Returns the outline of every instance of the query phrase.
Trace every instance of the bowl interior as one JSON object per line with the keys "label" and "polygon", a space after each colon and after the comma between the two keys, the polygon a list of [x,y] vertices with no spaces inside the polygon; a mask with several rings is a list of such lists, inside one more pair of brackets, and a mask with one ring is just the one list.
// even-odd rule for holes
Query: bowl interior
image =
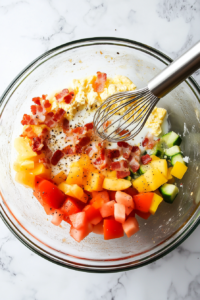
{"label": "bowl interior", "polygon": [[4,98],[1,109],[0,160],[0,185],[3,201],[1,205],[3,213],[10,221],[15,232],[27,242],[31,248],[36,247],[39,251],[45,251],[45,256],[54,260],[58,260],[63,264],[79,264],[91,268],[95,265],[99,267],[114,266],[125,263],[136,265],[151,257],[169,245],[187,229],[197,218],[200,185],[199,170],[200,122],[198,93],[192,83],[183,83],[168,95],[159,101],[158,106],[166,108],[169,116],[169,128],[182,135],[183,141],[181,146],[184,154],[189,157],[189,168],[183,180],[177,182],[180,192],[173,205],[163,202],[155,215],[146,220],[139,218],[140,231],[129,239],[125,237],[118,240],[104,241],[102,236],[91,234],[78,245],[69,235],[69,225],[63,221],[60,227],[52,225],[49,218],[32,194],[32,190],[25,188],[14,181],[14,173],[12,169],[12,165],[16,155],[13,145],[13,141],[21,132],[22,128],[20,124],[23,114],[29,112],[32,98],[44,94],[50,95],[61,89],[68,87],[72,80],[94,74],[98,71],[106,72],[110,78],[116,75],[124,75],[128,77],[140,88],[146,86],[148,81],[162,70],[166,65],[164,59],[160,59],[151,53],[151,49],[145,51],[140,47],[136,47],[130,44],[126,45],[122,43],[102,43],[86,43],[76,46],[64,46],[47,54],[38,60],[21,75],[7,93]]}

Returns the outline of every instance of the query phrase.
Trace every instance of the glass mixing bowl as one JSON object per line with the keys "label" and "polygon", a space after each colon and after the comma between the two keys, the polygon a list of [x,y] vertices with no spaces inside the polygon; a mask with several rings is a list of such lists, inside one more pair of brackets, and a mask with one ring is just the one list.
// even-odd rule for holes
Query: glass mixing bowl
{"label": "glass mixing bowl", "polygon": [[45,53],[34,61],[17,76],[6,90],[1,99],[0,116],[0,189],[1,193],[0,206],[1,217],[7,226],[20,241],[30,249],[41,256],[60,265],[78,270],[98,272],[110,272],[130,269],[142,266],[159,258],[175,248],[193,231],[200,221],[200,210],[199,206],[200,194],[200,178],[199,174],[200,162],[199,158],[200,140],[200,88],[192,78],[188,79],[167,96],[160,100],[158,105],[167,109],[169,116],[169,127],[183,137],[182,148],[185,155],[189,157],[189,168],[183,180],[177,182],[180,192],[173,205],[163,202],[155,215],[146,220],[138,218],[140,226],[140,231],[130,238],[124,237],[116,240],[104,241],[102,236],[91,234],[79,244],[69,236],[69,225],[62,221],[62,227],[57,227],[52,224],[37,200],[32,196],[32,190],[15,183],[12,168],[15,152],[13,148],[13,140],[20,134],[22,129],[20,123],[23,114],[29,111],[32,97],[49,94],[67,87],[71,79],[83,77],[94,74],[98,71],[106,72],[111,77],[118,74],[127,76],[140,88],[146,86],[148,81],[169,64],[172,60],[160,52],[146,45],[129,40],[113,38],[93,38],[72,42],[62,45]]}

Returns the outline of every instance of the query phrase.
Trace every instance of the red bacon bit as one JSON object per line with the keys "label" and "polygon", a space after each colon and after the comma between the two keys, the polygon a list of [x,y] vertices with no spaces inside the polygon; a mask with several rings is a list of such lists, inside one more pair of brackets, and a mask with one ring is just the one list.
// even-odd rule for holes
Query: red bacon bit
{"label": "red bacon bit", "polygon": [[140,167],[140,165],[138,161],[133,157],[132,158],[130,162],[129,161],[130,168],[131,168],[133,172],[137,172]]}
{"label": "red bacon bit", "polygon": [[76,154],[73,152],[75,152],[72,146],[69,145],[65,147],[62,151],[63,152],[67,155],[71,155]]}
{"label": "red bacon bit", "polygon": [[88,136],[84,137],[80,139],[78,144],[76,145],[75,146],[76,153],[79,154],[83,152],[83,148],[90,143],[90,137],[86,137]]}
{"label": "red bacon bit", "polygon": [[62,121],[61,127],[62,127],[64,133],[65,133],[70,129],[69,124],[69,122],[65,117]]}
{"label": "red bacon bit", "polygon": [[72,91],[67,95],[63,98],[63,99],[66,104],[70,104],[72,101],[74,97],[74,92]]}
{"label": "red bacon bit", "polygon": [[41,97],[36,97],[32,98],[32,100],[35,104],[40,105],[41,105],[40,98]]}
{"label": "red bacon bit", "polygon": [[[121,131],[121,129],[120,128],[116,130],[116,133],[119,133],[120,136],[122,136],[125,135],[124,137],[126,137],[130,135],[130,133],[129,130],[123,130]],[[121,131],[121,132],[120,131]],[[120,132],[120,133],[119,133]],[[126,135],[125,134],[126,134]]]}
{"label": "red bacon bit", "polygon": [[94,129],[93,128],[93,122],[89,123],[88,123],[83,126],[85,127],[87,131],[90,130]]}
{"label": "red bacon bit", "polygon": [[125,160],[119,160],[121,161],[112,162],[110,165],[110,169],[113,170],[120,170],[128,168],[128,162]]}
{"label": "red bacon bit", "polygon": [[37,136],[34,132],[31,126],[29,125],[23,132],[21,136],[24,137],[28,137],[29,139],[33,139],[34,137],[38,137]]}
{"label": "red bacon bit", "polygon": [[117,158],[120,156],[120,151],[117,149],[109,149],[108,148],[107,153],[108,158],[112,159]]}
{"label": "red bacon bit", "polygon": [[56,100],[59,102],[63,99],[63,97],[69,94],[69,90],[67,89],[63,89],[60,93],[55,95]]}
{"label": "red bacon bit", "polygon": [[143,139],[142,146],[145,147],[147,149],[151,149],[158,143],[160,139],[159,139],[155,141],[153,135],[149,133],[148,133],[144,140]]}
{"label": "red bacon bit", "polygon": [[72,128],[72,133],[79,134],[77,135],[82,134],[83,134],[84,130],[84,127],[77,127],[73,129]]}
{"label": "red bacon bit", "polygon": [[[139,147],[137,146],[133,146],[131,152],[134,153],[138,151],[140,151]],[[139,154],[140,154],[140,153],[139,152]]]}
{"label": "red bacon bit", "polygon": [[142,165],[143,164],[145,165],[151,162],[152,161],[152,157],[151,159],[150,155],[146,154],[147,155],[143,155],[141,158]]}
{"label": "red bacon bit", "polygon": [[61,150],[57,150],[53,155],[51,159],[51,164],[55,166],[56,165],[57,165],[60,160],[64,155],[64,154]]}
{"label": "red bacon bit", "polygon": [[49,112],[46,116],[44,123],[46,125],[51,128],[55,126],[56,122],[52,119],[54,118],[54,113],[53,112]]}
{"label": "red bacon bit", "polygon": [[120,150],[120,154],[123,155],[124,158],[127,159],[128,159],[132,150],[132,146],[130,145],[126,142],[122,141],[123,142],[118,142],[117,145],[121,148]]}
{"label": "red bacon bit", "polygon": [[40,151],[43,147],[43,145],[40,138],[38,137],[34,137],[32,140],[32,149],[35,153],[36,152]]}
{"label": "red bacon bit", "polygon": [[130,175],[130,171],[129,170],[127,171],[117,171],[116,174],[118,179],[124,178]]}
{"label": "red bacon bit", "polygon": [[111,123],[111,121],[109,120],[103,123],[103,129],[106,130],[106,129]]}
{"label": "red bacon bit", "polygon": [[58,108],[55,113],[53,119],[55,122],[59,122],[65,114],[65,110],[61,109],[63,108]]}
{"label": "red bacon bit", "polygon": [[34,117],[26,114],[25,115],[24,113],[23,118],[21,122],[22,125],[37,125],[38,123],[37,119],[33,118]]}
{"label": "red bacon bit", "polygon": [[97,78],[95,82],[94,83],[94,91],[97,92],[103,92],[107,78],[107,74],[105,73],[97,72]]}
{"label": "red bacon bit", "polygon": [[99,150],[97,159],[93,161],[93,164],[100,170],[102,170],[106,168],[107,167],[108,167],[109,162],[104,148],[100,148],[100,150]]}
{"label": "red bacon bit", "polygon": [[145,147],[148,145],[149,141],[149,139],[147,138],[145,138],[142,143],[142,146]]}

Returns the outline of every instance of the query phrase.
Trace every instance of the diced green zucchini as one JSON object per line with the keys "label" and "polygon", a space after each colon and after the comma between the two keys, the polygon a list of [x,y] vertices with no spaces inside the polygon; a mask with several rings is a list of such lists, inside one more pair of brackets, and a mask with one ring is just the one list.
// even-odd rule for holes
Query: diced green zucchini
{"label": "diced green zucchini", "polygon": [[179,190],[175,185],[171,184],[169,184],[165,183],[164,185],[160,187],[160,191],[162,195],[165,202],[169,203],[173,203],[174,200],[179,192]]}
{"label": "diced green zucchini", "polygon": [[181,162],[181,163],[185,164],[184,160],[183,159],[183,155],[180,153],[176,154],[175,155],[171,157],[171,164],[174,166],[177,161]]}
{"label": "diced green zucchini", "polygon": [[158,157],[162,158],[164,154],[163,143],[160,142],[156,144],[153,149],[147,151],[149,155],[154,155]]}
{"label": "diced green zucchini", "polygon": [[130,172],[130,175],[132,179],[135,179],[139,177],[140,176],[139,169],[137,172],[133,172],[131,168],[129,168]]}
{"label": "diced green zucchini", "polygon": [[145,172],[152,168],[149,164],[145,165],[142,164],[139,169],[140,170],[138,170],[140,175],[143,175],[145,173],[147,173]]}
{"label": "diced green zucchini", "polygon": [[165,155],[169,158],[177,154],[181,153],[181,150],[179,146],[174,146],[168,149],[165,149]]}
{"label": "diced green zucchini", "polygon": [[132,177],[130,176],[128,176],[123,179],[125,179],[131,181],[132,179]]}
{"label": "diced green zucchini", "polygon": [[171,148],[171,147],[176,145],[178,146],[180,145],[182,141],[181,137],[177,134],[174,132],[172,131],[162,136],[161,141],[165,143],[167,147]]}

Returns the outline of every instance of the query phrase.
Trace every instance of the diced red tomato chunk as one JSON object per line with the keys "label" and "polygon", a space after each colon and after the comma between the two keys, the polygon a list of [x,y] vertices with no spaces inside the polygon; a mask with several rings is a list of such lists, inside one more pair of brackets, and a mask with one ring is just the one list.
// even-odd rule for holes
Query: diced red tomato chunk
{"label": "diced red tomato chunk", "polygon": [[91,203],[93,207],[97,209],[101,208],[103,204],[109,201],[109,195],[107,191],[104,191],[100,192],[92,199],[90,203]]}
{"label": "diced red tomato chunk", "polygon": [[116,191],[111,191],[109,190],[108,192],[110,200],[115,200]]}
{"label": "diced red tomato chunk", "polygon": [[133,196],[138,194],[138,192],[135,188],[131,187],[128,188],[122,191],[127,194],[128,194],[133,197]]}
{"label": "diced red tomato chunk", "polygon": [[134,208],[130,207],[125,206],[125,212],[127,216],[131,214],[130,213],[134,210],[132,209]]}
{"label": "diced red tomato chunk", "polygon": [[87,205],[83,210],[85,211],[86,217],[88,221],[89,222],[94,225],[97,225],[102,219],[102,217],[98,209],[96,209],[91,205]]}
{"label": "diced red tomato chunk", "polygon": [[104,204],[103,205],[100,209],[101,216],[104,218],[111,216],[114,216],[114,207],[115,201],[113,200],[111,201],[110,201]]}
{"label": "diced red tomato chunk", "polygon": [[115,238],[119,238],[124,236],[124,232],[123,229],[122,224],[113,219],[104,219],[104,240],[115,239]]}
{"label": "diced red tomato chunk", "polygon": [[59,190],[57,186],[54,185],[54,184],[47,180],[42,180],[38,185],[38,190],[44,203],[48,204],[51,207],[56,208],[56,209],[61,207],[64,202],[66,197],[64,193],[60,190]]}
{"label": "diced red tomato chunk", "polygon": [[149,209],[151,205],[154,194],[155,193],[143,193],[133,196],[133,200],[135,204],[135,209],[145,213],[149,212]]}
{"label": "diced red tomato chunk", "polygon": [[126,234],[128,238],[135,234],[135,233],[139,231],[139,225],[136,219],[137,218],[131,217],[129,217],[122,225],[123,229]]}
{"label": "diced red tomato chunk", "polygon": [[61,210],[62,210],[64,214],[69,216],[73,214],[75,214],[79,212],[81,212],[81,210],[79,206],[74,198],[68,196],[63,205],[61,208]]}
{"label": "diced red tomato chunk", "polygon": [[104,233],[103,221],[102,221],[96,225],[93,226],[93,233],[98,234],[99,234],[103,235]]}
{"label": "diced red tomato chunk", "polygon": [[79,229],[87,225],[87,221],[86,214],[85,212],[80,212],[69,216],[69,218],[71,222],[73,227],[77,229]]}
{"label": "diced red tomato chunk", "polygon": [[52,217],[51,223],[57,226],[59,226],[61,223],[64,217],[64,216],[61,210],[55,210],[53,214],[53,219]]}
{"label": "diced red tomato chunk", "polygon": [[84,239],[87,235],[89,235],[90,231],[91,233],[93,229],[93,225],[89,223],[87,223],[87,225],[80,229],[77,229],[72,226],[71,225],[70,232],[70,236],[76,240],[78,242],[79,242]]}
{"label": "diced red tomato chunk", "polygon": [[151,213],[149,212],[144,212],[137,210],[134,212],[140,217],[146,220],[151,216]]}
{"label": "diced red tomato chunk", "polygon": [[115,220],[121,223],[123,223],[125,220],[126,215],[125,214],[125,206],[123,204],[115,203],[114,206],[114,216]]}
{"label": "diced red tomato chunk", "polygon": [[123,192],[119,191],[117,191],[115,197],[116,202],[122,204],[127,207],[131,207],[134,208],[133,198],[129,195]]}

